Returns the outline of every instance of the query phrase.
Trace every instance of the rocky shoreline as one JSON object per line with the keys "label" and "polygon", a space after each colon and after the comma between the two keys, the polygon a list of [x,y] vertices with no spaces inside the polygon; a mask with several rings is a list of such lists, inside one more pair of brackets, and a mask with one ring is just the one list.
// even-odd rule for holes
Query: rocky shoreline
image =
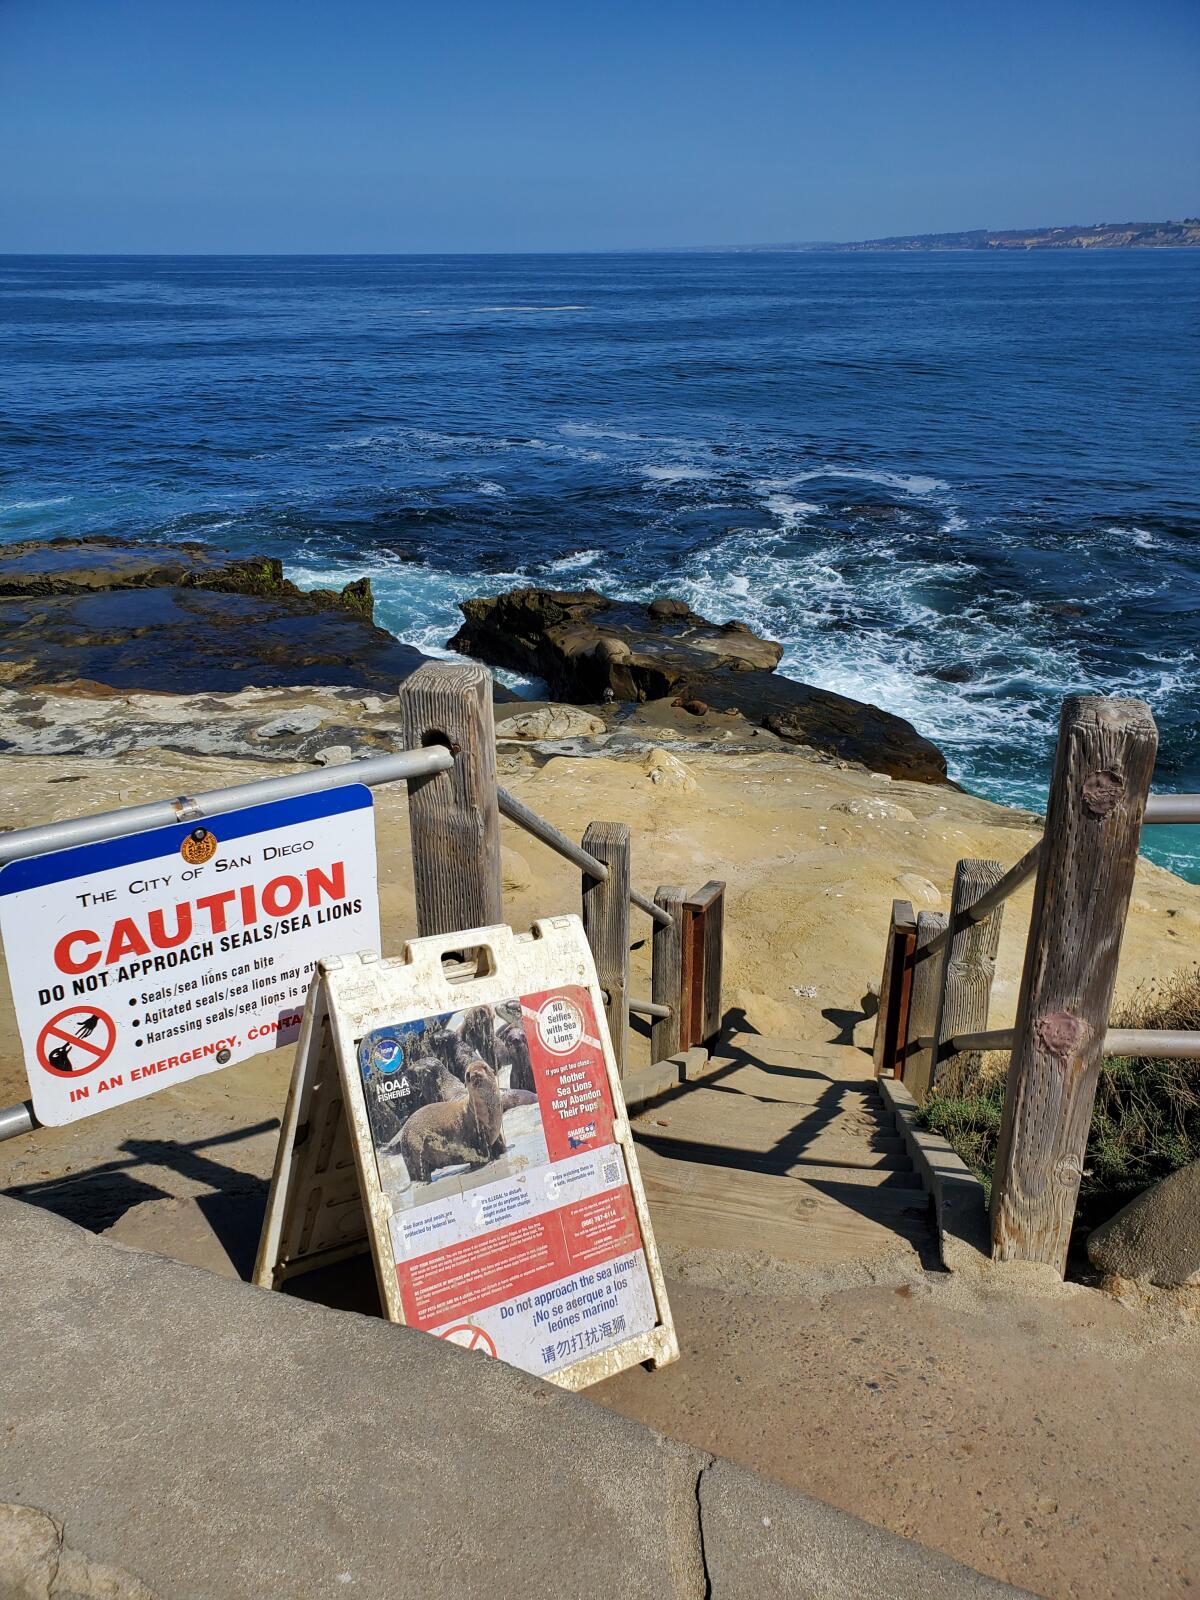
{"label": "rocky shoreline", "polygon": [[[0,749],[11,754],[121,754],[154,746],[186,753],[278,759],[343,759],[394,747],[401,734],[395,695],[402,681],[428,657],[375,625],[370,580],[364,577],[339,590],[299,590],[273,558],[237,556],[186,540],[158,547],[107,537],[28,542],[0,548]],[[521,736],[545,754],[648,749],[665,740],[683,748],[740,751],[805,748],[823,758],[858,765],[890,778],[945,784],[945,757],[907,722],[881,709],[792,680],[776,671],[783,649],[740,622],[712,623],[669,596],[641,606],[597,594],[529,588],[463,602],[464,623],[447,646],[487,664],[544,680],[554,701],[587,708],[590,734]],[[517,698],[498,683],[497,702]]]}

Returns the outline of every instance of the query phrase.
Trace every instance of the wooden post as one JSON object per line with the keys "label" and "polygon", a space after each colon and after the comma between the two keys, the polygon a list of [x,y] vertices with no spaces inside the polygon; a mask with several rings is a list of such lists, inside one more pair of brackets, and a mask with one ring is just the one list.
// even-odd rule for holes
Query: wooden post
{"label": "wooden post", "polygon": [[671,927],[654,922],[652,940],[652,998],[654,1002],[671,1007],[672,1014],[669,1018],[653,1021],[651,1027],[651,1062],[656,1063],[682,1051],[682,949],[685,890],[675,886],[659,886],[653,900],[672,916]]}
{"label": "wooden post", "polygon": [[583,924],[596,964],[600,986],[606,996],[605,1009],[619,1074],[623,1077],[627,1071],[629,1042],[628,1024],[630,919],[629,893],[631,877],[629,826],[623,823],[591,822],[585,833],[582,846],[609,868],[608,878],[601,882],[583,872]]}
{"label": "wooden post", "polygon": [[875,1076],[889,1075],[903,1078],[903,1047],[906,1039],[909,1004],[913,972],[912,959],[916,936],[916,922],[911,902],[895,899],[892,904],[880,990],[873,1054]]}
{"label": "wooden post", "polygon": [[1157,730],[1149,709],[1142,701],[1073,697],[1064,703],[1037,878],[993,1181],[992,1248],[997,1259],[1045,1262],[1064,1273],[1144,813],[1157,747]]}
{"label": "wooden post", "polygon": [[722,1021],[723,904],[725,883],[711,880],[683,902],[681,994],[681,1050],[698,1045],[711,1045],[719,1035]]}
{"label": "wooden post", "polygon": [[941,913],[923,912],[917,916],[909,1017],[904,1042],[903,1082],[920,1105],[927,1096],[931,1082],[934,1039],[944,967],[944,949],[924,958],[922,953],[932,941],[945,931],[949,919]]}
{"label": "wooden post", "polygon": [[954,1035],[986,1031],[997,949],[1004,912],[1003,902],[980,922],[970,922],[968,913],[978,900],[1004,876],[1004,868],[997,862],[967,859],[957,862],[949,922],[951,936],[946,955],[944,980],[941,990],[941,1003],[934,1031],[936,1043],[932,1060],[930,1086],[935,1086],[951,1061],[960,1075],[977,1069],[981,1056],[977,1051],[957,1058],[947,1053],[948,1042]]}
{"label": "wooden post", "polygon": [[411,840],[418,932],[425,936],[499,924],[503,916],[491,674],[475,664],[430,663],[417,669],[399,688],[405,745],[413,749],[441,743],[457,758],[452,769],[408,782]]}

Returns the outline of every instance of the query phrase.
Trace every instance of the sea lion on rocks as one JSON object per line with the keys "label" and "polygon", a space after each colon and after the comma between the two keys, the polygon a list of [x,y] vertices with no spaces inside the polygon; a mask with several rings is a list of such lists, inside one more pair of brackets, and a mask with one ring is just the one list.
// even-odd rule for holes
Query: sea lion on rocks
{"label": "sea lion on rocks", "polygon": [[475,1168],[503,1154],[506,1148],[502,1126],[503,1111],[502,1096],[493,1070],[481,1058],[474,1058],[466,1068],[467,1096],[463,1099],[426,1105],[413,1113],[405,1124],[398,1143],[409,1175],[413,1182],[429,1182],[435,1170],[465,1163]]}
{"label": "sea lion on rocks", "polygon": [[514,1108],[538,1103],[538,1097],[535,1092],[519,1089],[510,1089],[504,1092],[502,1099],[502,1106],[504,1113]]}

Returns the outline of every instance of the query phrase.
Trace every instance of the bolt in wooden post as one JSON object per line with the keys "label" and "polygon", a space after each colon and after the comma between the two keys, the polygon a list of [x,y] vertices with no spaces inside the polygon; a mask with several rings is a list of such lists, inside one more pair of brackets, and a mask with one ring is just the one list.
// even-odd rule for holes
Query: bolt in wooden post
{"label": "bolt in wooden post", "polygon": [[892,904],[879,997],[873,1056],[875,1076],[890,1075],[901,1079],[904,1074],[903,1046],[905,1042],[913,972],[912,958],[916,937],[916,921],[911,903],[895,899]]}
{"label": "bolt in wooden post", "polygon": [[923,955],[924,950],[947,928],[947,917],[941,913],[923,912],[916,917],[916,933],[912,964],[912,980],[908,1022],[904,1042],[903,1082],[919,1104],[926,1099],[931,1085],[934,1036],[944,972],[944,948],[931,955]]}
{"label": "bolt in wooden post", "polygon": [[659,886],[653,900],[672,916],[671,926],[654,922],[652,938],[652,998],[654,1002],[671,1008],[671,1017],[652,1021],[651,1028],[651,1062],[656,1063],[678,1053],[684,1048],[681,1037],[682,1017],[682,946],[685,890],[675,886]]}
{"label": "bolt in wooden post", "polygon": [[436,744],[446,745],[456,758],[452,769],[408,782],[410,826],[418,932],[425,936],[499,924],[503,918],[491,673],[477,665],[431,663],[417,669],[399,688],[405,746],[414,749]]}
{"label": "bolt in wooden post", "polygon": [[627,1071],[629,1043],[628,1025],[630,918],[629,892],[631,879],[630,830],[625,823],[591,822],[583,838],[583,847],[609,868],[607,880],[599,881],[583,872],[583,924],[596,964],[600,987],[606,996],[605,1009],[619,1074],[623,1077]]}
{"label": "bolt in wooden post", "polygon": [[1064,1273],[1128,905],[1132,889],[1143,816],[1157,750],[1157,730],[1149,709],[1142,701],[1073,696],[1064,703],[1037,878],[993,1181],[992,1220],[993,1253],[998,1259],[1046,1262]]}
{"label": "bolt in wooden post", "polygon": [[931,1067],[930,1087],[937,1086],[941,1074],[953,1063],[956,1081],[964,1081],[963,1075],[977,1070],[982,1056],[977,1051],[958,1057],[947,1054],[948,1042],[954,1035],[986,1031],[1004,907],[1003,902],[981,922],[971,922],[968,914],[977,901],[1003,877],[1005,871],[997,862],[967,859],[957,863],[949,922],[951,936],[946,955],[945,976],[941,992],[941,1004],[934,1031],[936,1041]]}

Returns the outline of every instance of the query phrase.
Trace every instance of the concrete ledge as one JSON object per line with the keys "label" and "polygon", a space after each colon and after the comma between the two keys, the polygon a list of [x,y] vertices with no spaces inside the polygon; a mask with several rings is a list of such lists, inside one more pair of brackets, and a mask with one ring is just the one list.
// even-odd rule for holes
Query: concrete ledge
{"label": "concrete ledge", "polygon": [[881,1076],[877,1081],[883,1101],[903,1138],[908,1155],[934,1203],[941,1259],[946,1270],[979,1273],[991,1266],[990,1228],[983,1186],[944,1138],[919,1125],[919,1109],[911,1092],[898,1080]]}
{"label": "concrete ledge", "polygon": [[[375,1319],[315,1306],[116,1245],[30,1206],[0,1197],[5,1446],[0,1464],[0,1503],[45,1513],[23,1519],[34,1532],[50,1519],[82,1564],[121,1583],[94,1592],[171,1600],[341,1595],[503,1600],[507,1597],[732,1597],[757,1592],[834,1600],[862,1597],[999,1596],[1016,1592],[903,1539],[864,1524],[487,1358]],[[21,1574],[19,1546],[0,1539],[0,1593],[43,1593]]]}

